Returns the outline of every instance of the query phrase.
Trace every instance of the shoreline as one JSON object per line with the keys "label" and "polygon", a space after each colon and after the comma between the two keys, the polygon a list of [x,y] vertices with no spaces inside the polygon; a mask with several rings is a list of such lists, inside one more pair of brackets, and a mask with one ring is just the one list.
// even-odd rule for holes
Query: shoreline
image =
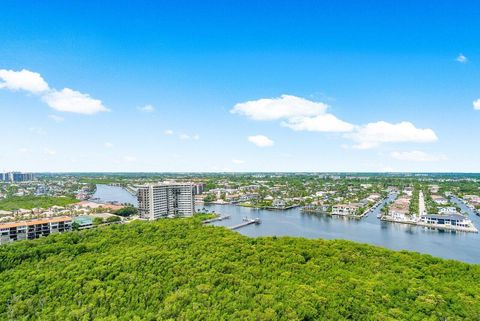
{"label": "shoreline", "polygon": [[383,217],[379,219],[386,222],[404,224],[417,226],[430,228],[438,230],[446,230],[463,232],[472,233],[478,233],[478,229],[474,227],[461,227],[449,225],[430,224],[426,223],[418,222],[400,221],[384,217]]}

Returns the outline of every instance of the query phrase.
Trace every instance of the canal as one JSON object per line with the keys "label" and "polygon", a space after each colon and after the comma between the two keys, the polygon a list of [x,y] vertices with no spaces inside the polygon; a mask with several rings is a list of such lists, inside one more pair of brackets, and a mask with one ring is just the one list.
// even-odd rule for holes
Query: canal
{"label": "canal", "polygon": [[[231,215],[230,219],[213,223],[214,225],[230,227],[242,222],[243,218],[260,218],[262,222],[259,226],[254,224],[235,230],[240,233],[251,237],[264,236],[290,236],[310,238],[335,239],[343,239],[380,246],[396,250],[406,250],[429,254],[439,257],[458,260],[471,263],[480,263],[480,234],[472,233],[440,231],[427,229],[423,227],[395,223],[383,222],[376,217],[382,207],[380,206],[363,219],[357,220],[339,217],[333,217],[323,214],[312,214],[302,213],[300,207],[283,211],[259,210],[232,205],[208,205],[206,206],[196,206],[224,215]],[[104,201],[114,201],[137,204],[136,198],[125,190],[119,187],[103,185],[97,185],[97,192],[93,195]],[[452,199],[462,207],[462,212],[467,212],[477,228],[480,228],[480,217],[476,216],[472,211],[457,200]]]}
{"label": "canal", "polygon": [[123,188],[117,186],[113,186],[102,184],[96,184],[96,190],[92,197],[98,199],[99,202],[107,203],[108,202],[112,202],[127,203],[135,205],[133,206],[138,206],[138,202],[136,197]]}
{"label": "canal", "polygon": [[[382,206],[378,207],[366,217],[360,220],[318,214],[302,213],[300,208],[281,211],[259,210],[231,205],[210,205],[204,207],[210,211],[214,211],[223,215],[230,215],[231,219],[212,223],[215,225],[228,227],[240,223],[244,217],[253,218],[260,218],[262,222],[260,225],[250,225],[237,230],[241,234],[253,237],[262,236],[293,236],[309,238],[336,239],[343,239],[380,246],[396,250],[406,250],[429,254],[439,257],[458,260],[471,263],[480,263],[480,234],[433,230],[422,227],[397,223],[383,222],[376,217]],[[480,228],[480,217],[476,216],[471,210],[463,206],[462,211],[467,212],[476,226]]]}

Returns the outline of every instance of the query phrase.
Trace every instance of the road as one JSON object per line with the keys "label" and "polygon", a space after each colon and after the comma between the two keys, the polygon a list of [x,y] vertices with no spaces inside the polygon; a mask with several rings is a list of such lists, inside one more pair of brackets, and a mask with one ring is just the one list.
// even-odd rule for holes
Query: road
{"label": "road", "polygon": [[425,203],[423,191],[420,191],[419,194],[419,216],[421,216],[425,214]]}

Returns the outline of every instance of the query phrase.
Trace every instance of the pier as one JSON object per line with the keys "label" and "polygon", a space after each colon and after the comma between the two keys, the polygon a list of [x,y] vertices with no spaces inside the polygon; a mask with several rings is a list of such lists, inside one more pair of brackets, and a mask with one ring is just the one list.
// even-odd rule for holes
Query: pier
{"label": "pier", "polygon": [[230,215],[224,215],[226,216],[221,216],[210,219],[208,219],[202,222],[205,224],[211,223],[213,222],[222,221],[230,218]]}
{"label": "pier", "polygon": [[229,228],[229,229],[234,230],[247,226],[253,224],[260,224],[261,222],[261,220],[259,218],[251,219],[244,218],[244,222],[240,224],[230,227]]}

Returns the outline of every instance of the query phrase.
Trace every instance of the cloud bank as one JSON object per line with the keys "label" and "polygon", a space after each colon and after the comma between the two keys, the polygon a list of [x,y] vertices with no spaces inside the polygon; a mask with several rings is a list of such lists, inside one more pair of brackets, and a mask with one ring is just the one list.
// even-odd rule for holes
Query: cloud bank
{"label": "cloud bank", "polygon": [[345,136],[357,143],[352,147],[360,149],[368,149],[373,148],[385,143],[405,143],[409,142],[416,143],[426,143],[438,141],[438,137],[432,129],[425,129],[417,128],[410,122],[402,122],[394,124],[383,121],[378,121],[380,122],[369,123],[356,129],[354,133]]}
{"label": "cloud bank", "polygon": [[386,143],[425,143],[434,142],[439,139],[433,130],[429,128],[418,128],[410,122],[406,121],[395,123],[391,123],[384,121],[371,122],[364,125],[356,125],[345,121],[328,112],[329,106],[321,102],[314,102],[303,98],[290,95],[282,95],[277,98],[264,98],[236,104],[230,111],[233,114],[241,115],[256,121],[266,121],[281,120],[280,125],[296,131],[323,132],[328,133],[343,133],[343,137],[354,142],[353,148],[364,149],[374,148]]}

